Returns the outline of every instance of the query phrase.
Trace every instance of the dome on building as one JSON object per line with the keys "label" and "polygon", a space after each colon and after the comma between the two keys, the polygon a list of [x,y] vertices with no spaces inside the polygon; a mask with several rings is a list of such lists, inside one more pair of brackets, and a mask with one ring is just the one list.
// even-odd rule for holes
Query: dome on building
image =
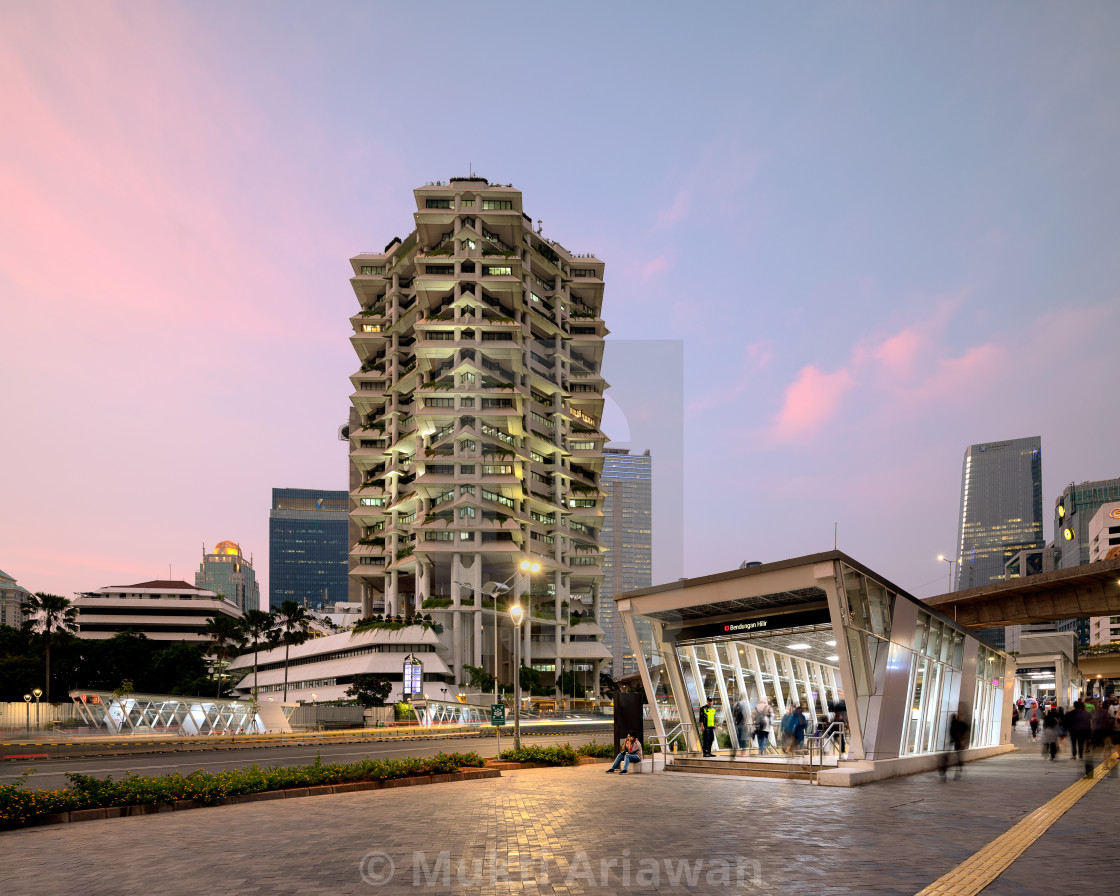
{"label": "dome on building", "polygon": [[239,547],[235,542],[229,541],[221,541],[216,545],[213,554],[223,554],[241,556],[241,551]]}

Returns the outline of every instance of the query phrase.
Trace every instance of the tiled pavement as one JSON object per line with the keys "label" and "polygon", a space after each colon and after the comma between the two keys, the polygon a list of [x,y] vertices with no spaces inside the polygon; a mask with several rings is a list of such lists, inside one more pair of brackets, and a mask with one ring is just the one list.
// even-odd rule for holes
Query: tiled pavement
{"label": "tiled pavement", "polygon": [[[0,833],[0,891],[6,896],[38,894],[283,894],[289,896],[392,893],[577,894],[632,892],[690,893],[915,894],[1076,780],[1084,768],[1074,761],[1042,761],[1032,745],[1024,744],[1021,752],[970,764],[959,782],[940,783],[935,775],[920,775],[851,790],[816,787],[802,783],[679,774],[606,776],[601,766],[504,772],[501,779],[257,803]],[[1110,840],[1116,836],[1120,779],[1104,778],[986,891],[983,896],[1090,896],[1116,893],[1118,877]]]}

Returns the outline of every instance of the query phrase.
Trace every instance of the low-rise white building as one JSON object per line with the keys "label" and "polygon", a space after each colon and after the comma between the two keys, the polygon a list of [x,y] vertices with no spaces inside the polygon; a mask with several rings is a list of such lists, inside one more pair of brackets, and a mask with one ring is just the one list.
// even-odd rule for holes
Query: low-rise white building
{"label": "low-rise white building", "polygon": [[1081,698],[1084,692],[1084,682],[1077,666],[1076,633],[1071,632],[1025,633],[1020,638],[1020,652],[1015,659],[1015,697],[1055,700],[1060,707],[1071,707],[1074,701]]}
{"label": "low-rise white building", "polygon": [[[432,699],[444,699],[455,694],[454,674],[437,652],[441,645],[439,637],[432,628],[413,625],[394,630],[378,629],[356,633],[349,631],[312,639],[288,649],[288,702],[318,702],[350,699],[345,693],[358,675],[379,675],[389,679],[394,684],[387,701],[399,700],[403,697],[405,659],[415,657],[422,666],[421,691]],[[284,688],[285,646],[258,651],[256,658],[258,680],[254,682],[254,654],[250,652],[237,657],[229,666],[230,675],[245,674],[234,690],[238,696],[250,696],[256,683],[258,699],[281,701]]]}
{"label": "low-rise white building", "polygon": [[240,619],[243,614],[233,602],[220,597],[216,593],[176,580],[156,580],[132,585],[107,586],[98,590],[79,594],[73,602],[78,611],[79,637],[91,639],[108,639],[121,632],[131,630],[157,641],[182,641],[200,643],[208,641],[205,631],[209,619],[220,616]]}

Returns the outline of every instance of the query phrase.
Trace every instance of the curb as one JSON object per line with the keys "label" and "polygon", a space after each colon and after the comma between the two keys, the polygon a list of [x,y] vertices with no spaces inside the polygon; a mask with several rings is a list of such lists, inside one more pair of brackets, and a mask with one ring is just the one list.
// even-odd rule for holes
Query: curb
{"label": "curb", "polygon": [[[213,805],[224,806],[281,799],[320,796],[441,783],[448,783],[501,777],[501,770],[493,768],[461,768],[459,772],[374,781],[355,782],[333,785],[324,785],[238,795],[225,798]],[[130,817],[203,808],[208,807],[202,800],[179,800],[172,803],[123,806],[76,810],[44,816],[9,830],[14,831],[37,826],[73,823],[123,817]]]}

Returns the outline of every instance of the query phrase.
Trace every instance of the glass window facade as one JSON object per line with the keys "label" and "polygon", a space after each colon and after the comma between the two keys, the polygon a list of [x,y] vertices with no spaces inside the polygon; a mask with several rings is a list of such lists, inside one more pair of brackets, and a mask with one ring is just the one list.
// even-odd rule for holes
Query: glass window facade
{"label": "glass window facade", "polygon": [[327,604],[348,600],[348,492],[304,489],[273,489],[273,504],[269,521],[269,606],[276,609],[284,600],[294,600],[310,608],[320,608]]}
{"label": "glass window facade", "polygon": [[[603,557],[603,591],[608,596],[639,588],[649,587],[652,582],[652,459],[648,450],[641,454],[630,454],[627,449],[608,449],[604,452],[600,488],[604,493],[601,538],[606,547]],[[635,657],[628,647],[622,625],[616,625],[615,610],[613,599],[600,602],[598,621],[612,654],[611,675],[616,678],[636,672]],[[571,499],[574,507],[576,501],[582,501],[583,506],[594,506],[594,500]]]}

